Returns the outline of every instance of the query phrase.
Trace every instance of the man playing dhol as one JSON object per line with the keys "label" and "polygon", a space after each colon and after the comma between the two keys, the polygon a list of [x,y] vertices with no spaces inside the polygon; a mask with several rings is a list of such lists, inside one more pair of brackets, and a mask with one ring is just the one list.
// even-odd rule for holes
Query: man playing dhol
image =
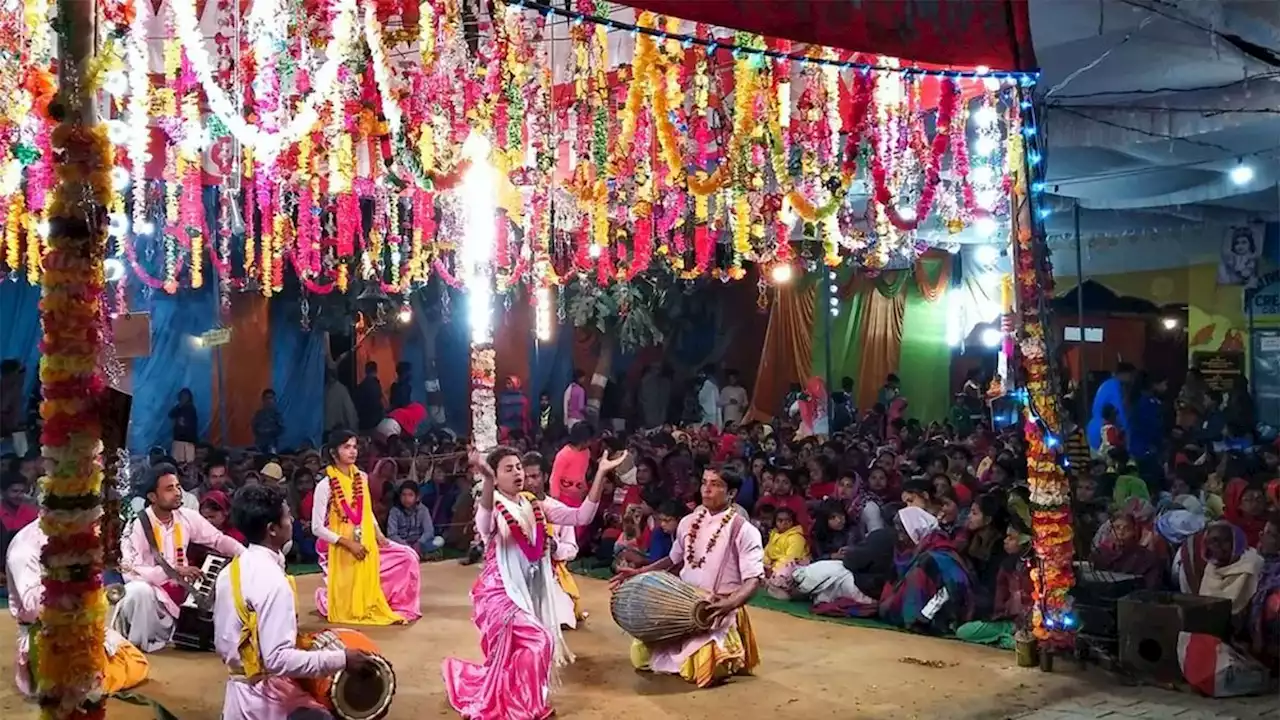
{"label": "man playing dhol", "polygon": [[244,549],[242,544],[219,531],[195,510],[183,507],[183,491],[175,466],[162,463],[151,468],[143,490],[148,506],[127,528],[121,541],[121,571],[126,582],[124,596],[116,606],[110,625],[145,653],[161,650],[169,644],[180,604],[186,599],[192,583],[201,577],[201,568],[187,564],[188,543],[204,544],[214,552],[229,557],[238,556]]}
{"label": "man playing dhol", "polygon": [[[557,582],[551,593],[558,618],[562,627],[576,629],[578,620],[586,620],[587,613],[579,608],[580,591],[572,574],[566,564],[575,559],[579,551],[575,527],[548,523],[547,527],[550,534],[552,568]],[[557,500],[546,495],[546,461],[540,453],[531,452],[524,455],[522,462],[525,475],[524,490],[533,494],[545,506],[557,506],[572,510]]]}
{"label": "man playing dhol", "polygon": [[760,585],[764,575],[762,538],[757,528],[732,508],[742,477],[728,466],[704,470],[701,486],[702,506],[679,522],[670,555],[643,568],[623,570],[610,581],[615,588],[628,578],[646,572],[664,572],[678,567],[681,580],[705,591],[711,596],[710,609],[715,621],[711,630],[665,647],[649,647],[634,639],[631,651],[632,663],[638,669],[667,674],[677,674],[700,687],[708,687],[735,674],[749,674],[759,663],[759,654],[745,605]]}
{"label": "man playing dhol", "polygon": [[[8,548],[6,564],[10,611],[19,624],[15,665],[16,682],[20,692],[29,697],[36,693],[34,660],[37,654],[31,652],[33,637],[39,628],[39,619],[44,593],[40,555],[48,539],[38,521],[28,524],[13,537]],[[148,662],[145,656],[115,630],[106,628],[103,646],[107,656],[103,681],[104,693],[112,694],[135,687],[147,679]]]}
{"label": "man playing dhol", "polygon": [[297,646],[296,594],[293,579],[285,573],[284,555],[292,538],[293,517],[283,491],[273,486],[247,486],[236,493],[232,507],[232,524],[244,534],[250,545],[218,576],[214,609],[215,649],[230,671],[224,698],[223,720],[283,720],[290,717],[328,717],[329,713],[298,685],[295,679],[328,676],[344,669],[357,672],[368,665],[368,655],[356,650],[303,650]]}

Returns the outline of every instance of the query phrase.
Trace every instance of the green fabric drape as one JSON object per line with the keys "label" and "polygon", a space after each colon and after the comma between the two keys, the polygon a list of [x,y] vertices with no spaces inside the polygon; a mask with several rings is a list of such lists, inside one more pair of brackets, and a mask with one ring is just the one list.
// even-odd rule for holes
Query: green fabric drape
{"label": "green fabric drape", "polygon": [[[852,271],[847,268],[840,268],[835,284],[839,288],[853,290],[848,293],[838,292],[836,296],[839,303],[839,315],[831,317],[829,307],[823,307],[815,311],[812,374],[828,381],[829,391],[839,391],[842,377],[849,377],[856,380],[859,371],[862,309],[865,289],[858,282],[850,289],[849,284]],[[831,330],[831,372],[827,374],[826,340],[828,324]],[[820,288],[819,295],[824,303],[830,304]]]}
{"label": "green fabric drape", "polygon": [[881,295],[887,298],[897,297],[902,291],[904,287],[913,277],[912,270],[896,270],[883,272],[874,279],[874,287]]}
{"label": "green fabric drape", "polygon": [[913,283],[907,290],[902,328],[901,347],[897,373],[901,380],[903,394],[909,402],[908,416],[927,422],[946,419],[950,404],[950,371],[951,349],[946,342],[947,302],[930,302]]}

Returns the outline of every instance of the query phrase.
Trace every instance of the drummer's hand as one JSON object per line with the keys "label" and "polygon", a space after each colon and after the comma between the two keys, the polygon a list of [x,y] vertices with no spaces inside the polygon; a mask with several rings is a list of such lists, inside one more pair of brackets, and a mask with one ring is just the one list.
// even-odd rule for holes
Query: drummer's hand
{"label": "drummer's hand", "polygon": [[359,675],[371,672],[373,666],[370,655],[366,651],[351,649],[345,649],[346,661],[345,670],[350,673]]}
{"label": "drummer's hand", "polygon": [[737,610],[738,606],[732,596],[720,596],[715,598],[708,603],[708,614],[713,618],[719,618],[727,615]]}
{"label": "drummer's hand", "polygon": [[357,543],[353,540],[348,538],[343,538],[339,541],[341,546],[345,548],[349,552],[359,561],[363,561],[367,555],[367,551],[362,544]]}
{"label": "drummer's hand", "polygon": [[615,590],[626,580],[637,575],[641,572],[639,568],[623,568],[616,573],[610,580],[610,586],[611,590]]}

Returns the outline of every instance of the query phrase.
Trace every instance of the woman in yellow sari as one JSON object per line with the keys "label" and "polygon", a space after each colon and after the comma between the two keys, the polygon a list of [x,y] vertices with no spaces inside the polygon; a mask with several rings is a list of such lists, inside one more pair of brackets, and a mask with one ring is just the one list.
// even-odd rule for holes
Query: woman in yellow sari
{"label": "woman in yellow sari", "polygon": [[414,549],[388,541],[375,520],[368,478],[356,465],[358,451],[356,434],[340,430],[333,433],[325,450],[329,463],[315,489],[311,523],[324,576],[315,596],[317,609],[331,624],[388,625],[413,621],[420,617],[419,561]]}

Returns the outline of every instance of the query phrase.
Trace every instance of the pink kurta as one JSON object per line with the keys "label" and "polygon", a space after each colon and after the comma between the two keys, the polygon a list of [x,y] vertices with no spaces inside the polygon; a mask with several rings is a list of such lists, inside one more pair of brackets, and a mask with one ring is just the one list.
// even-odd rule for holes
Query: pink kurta
{"label": "pink kurta", "polygon": [[[165,560],[172,566],[177,567],[176,527],[182,527],[182,553],[186,555],[192,543],[204,545],[227,557],[236,557],[245,549],[241,543],[221,532],[196,511],[182,508],[173,511],[171,524],[164,525],[156,517],[150,506],[144,511],[148,514],[153,530],[159,530],[160,539],[157,544]],[[172,618],[178,616],[178,605],[161,586],[171,581],[155,558],[140,521],[135,519],[121,543],[121,569],[125,581],[143,581],[151,586],[158,600]]]}
{"label": "pink kurta", "polygon": [[238,614],[228,572],[219,575],[214,609],[215,649],[232,675],[227,681],[222,720],[286,720],[290,713],[301,708],[322,708],[293,679],[331,676],[345,667],[345,652],[340,650],[310,651],[297,648],[296,597],[284,569],[284,557],[278,553],[262,545],[251,545],[240,558],[241,588],[246,607],[257,614],[258,641],[264,678],[251,682],[243,676],[239,647],[243,627]]}
{"label": "pink kurta", "polygon": [[[682,519],[678,527],[669,558],[681,568],[679,576],[682,580],[714,594],[724,595],[737,591],[746,580],[764,577],[764,553],[762,539],[758,529],[744,517],[736,523],[739,527],[734,543],[730,544],[729,538],[735,523],[731,522],[722,529],[713,548],[707,549],[725,517],[724,513],[734,513],[732,508],[713,514],[702,506]],[[724,649],[727,632],[737,626],[737,613],[730,613],[720,619],[710,632],[693,636],[677,645],[650,648],[649,666],[654,672],[678,674],[686,660],[710,641]],[[686,563],[686,548],[691,542],[695,558],[707,558],[700,568],[695,568]],[[690,538],[693,524],[699,516],[704,516],[696,538]]]}
{"label": "pink kurta", "polygon": [[[500,553],[509,552],[521,553],[510,535],[495,529],[494,511],[478,508],[476,519],[477,530],[486,541],[485,564],[470,593],[473,604],[473,621],[481,635],[481,649],[485,659],[483,665],[451,657],[445,659],[442,668],[446,692],[453,708],[468,720],[542,720],[552,715],[549,698],[559,627],[551,628],[517,602],[521,589],[507,589],[500,564]],[[576,509],[559,504],[542,506],[546,520],[554,525],[571,526],[589,524],[594,518],[598,504],[588,501]],[[548,558],[544,556],[540,562],[544,582],[556,582],[550,572]],[[543,527],[525,531],[546,532]]]}

